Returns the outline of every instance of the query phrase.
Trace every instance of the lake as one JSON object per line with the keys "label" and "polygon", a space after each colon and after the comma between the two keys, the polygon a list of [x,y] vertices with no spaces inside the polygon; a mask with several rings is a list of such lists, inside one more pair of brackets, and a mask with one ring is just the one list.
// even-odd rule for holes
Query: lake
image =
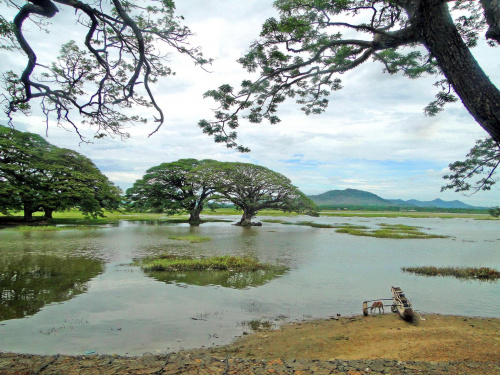
{"label": "lake", "polygon": [[[205,223],[198,227],[180,224],[123,221],[116,225],[97,229],[44,232],[22,232],[0,229],[0,351],[25,352],[39,354],[83,354],[90,353],[132,355],[165,353],[177,350],[226,344],[250,329],[254,321],[269,322],[274,326],[291,321],[340,315],[361,314],[363,301],[391,297],[390,286],[401,286],[417,312],[493,317],[500,317],[500,288],[498,283],[440,277],[425,277],[401,272],[403,266],[471,266],[500,267],[500,237],[498,221],[465,219],[300,217],[267,218],[259,215],[258,219],[282,219],[286,221],[312,220],[318,223],[363,225],[374,228],[383,223],[420,226],[427,233],[450,236],[436,239],[383,239],[338,233],[334,230],[266,222],[262,227],[236,227],[227,222]],[[206,274],[178,273],[174,275],[146,274],[132,262],[145,256],[167,253],[195,256],[231,255],[256,257],[263,262],[289,267],[287,272],[249,274]],[[208,236],[210,241],[198,243],[174,240],[168,237],[185,235]],[[221,218],[236,221],[236,215]]]}

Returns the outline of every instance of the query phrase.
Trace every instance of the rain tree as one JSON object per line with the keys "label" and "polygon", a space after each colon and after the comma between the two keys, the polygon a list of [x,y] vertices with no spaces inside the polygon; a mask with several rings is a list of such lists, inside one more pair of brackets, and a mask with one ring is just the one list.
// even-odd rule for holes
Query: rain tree
{"label": "rain tree", "polygon": [[173,214],[186,212],[190,214],[189,223],[197,223],[201,222],[200,214],[206,204],[214,199],[214,190],[210,179],[203,178],[201,174],[197,173],[197,170],[214,161],[210,160],[181,159],[177,161],[169,163],[163,163],[147,170],[143,178],[136,181],[132,187],[126,191],[126,196],[131,209],[139,211],[146,211],[163,212],[169,214]]}
{"label": "rain tree", "polygon": [[[181,24],[182,16],[176,17],[174,0],[148,0],[140,2],[121,0],[102,1],[44,0],[0,0],[4,10],[0,16],[0,47],[25,59],[26,65],[22,71],[3,71],[3,89],[1,93],[6,113],[12,126],[13,115],[17,112],[29,114],[35,102],[40,105],[48,123],[54,119],[60,124],[69,124],[79,133],[80,120],[94,126],[96,138],[109,134],[124,137],[129,135],[123,130],[126,125],[147,121],[128,110],[133,106],[153,107],[155,112],[156,132],[164,121],[164,114],[155,97],[151,87],[159,78],[173,74],[172,69],[166,64],[169,52],[184,54],[195,63],[202,66],[212,61],[202,57],[201,48],[189,46],[190,29]],[[28,30],[33,28],[39,32],[55,32],[61,41],[64,35],[75,30],[80,33],[81,39],[68,41],[62,45],[60,55],[55,61],[39,61],[40,52],[47,48],[45,44],[36,42]],[[12,13],[12,20],[8,18],[7,13]],[[49,21],[55,24],[49,27]]]}
{"label": "rain tree", "polygon": [[[488,191],[499,180],[495,175],[500,163],[500,143],[490,137],[483,140],[478,140],[475,145],[466,156],[465,161],[457,161],[449,165],[451,174],[443,176],[444,179],[449,180],[448,184],[442,187],[441,191],[451,189],[457,192],[471,195],[480,191]],[[500,216],[500,208],[495,208],[489,211],[494,216]]]}
{"label": "rain tree", "polygon": [[101,173],[91,160],[72,150],[60,148],[52,145],[36,134],[22,132],[0,125],[0,211],[6,214],[8,210],[24,210],[24,221],[31,221],[35,212],[44,211],[46,218],[52,218],[52,212],[73,208],[79,209],[83,214],[94,217],[103,216],[103,209],[116,210],[121,202],[121,191]]}
{"label": "rain tree", "polygon": [[251,223],[253,219],[259,211],[266,209],[274,209],[286,212],[297,212],[317,216],[317,206],[309,199],[283,175],[261,166],[246,163],[230,162],[218,162],[206,166],[200,173],[211,179],[217,193],[243,211],[242,217],[236,225],[246,226],[255,225],[260,225],[260,223]]}
{"label": "rain tree", "polygon": [[500,92],[484,72],[469,50],[476,45],[482,32],[492,47],[500,43],[500,2],[496,0],[460,0],[456,1],[436,0],[277,0],[273,3],[280,15],[279,19],[270,18],[263,24],[259,39],[251,45],[250,50],[239,61],[249,73],[257,72],[260,77],[255,80],[244,80],[238,90],[227,84],[204,94],[220,103],[213,120],[202,120],[198,123],[204,132],[215,137],[215,141],[225,143],[244,152],[250,150],[236,143],[236,130],[241,116],[253,123],[258,123],[265,119],[274,124],[280,121],[277,115],[278,106],[287,98],[295,97],[306,114],[321,113],[327,106],[330,93],[341,88],[340,75],[371,61],[380,63],[383,71],[392,74],[399,73],[412,79],[427,75],[439,77],[435,85],[439,90],[436,98],[423,111],[432,117],[442,110],[445,104],[460,99],[468,111],[495,141],[500,141]]}

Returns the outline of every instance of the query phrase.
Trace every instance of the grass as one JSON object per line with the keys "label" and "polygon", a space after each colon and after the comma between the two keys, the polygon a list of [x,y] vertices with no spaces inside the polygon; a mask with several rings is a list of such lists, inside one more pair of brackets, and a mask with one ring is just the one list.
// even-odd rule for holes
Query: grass
{"label": "grass", "polygon": [[10,229],[12,230],[24,232],[49,232],[69,230],[82,229],[94,229],[100,227],[94,226],[85,225],[61,226],[53,226],[34,225],[30,226],[17,226]]}
{"label": "grass", "polygon": [[370,230],[368,229],[362,229],[358,226],[347,226],[336,230],[337,233],[345,233],[360,236],[366,236],[380,238],[403,239],[419,239],[442,238],[447,238],[447,236],[428,234],[419,230],[420,227],[403,225],[401,224],[396,225],[384,224],[379,224],[381,229]]}
{"label": "grass", "polygon": [[403,267],[402,270],[404,272],[414,273],[419,275],[434,276],[452,276],[458,278],[468,279],[472,279],[495,280],[500,278],[500,272],[495,269],[484,267],[444,267],[424,266],[419,267]]}
{"label": "grass", "polygon": [[273,323],[269,321],[251,320],[252,321],[245,322],[243,323],[249,326],[253,331],[264,331],[271,330],[273,327]]}
{"label": "grass", "polygon": [[190,235],[186,235],[188,236],[173,236],[167,237],[170,239],[184,241],[188,241],[192,243],[199,243],[206,242],[211,240],[211,237],[206,237]]}
{"label": "grass", "polygon": [[188,271],[201,271],[208,270],[231,271],[253,271],[269,269],[275,269],[278,267],[267,264],[258,262],[256,259],[248,257],[218,256],[207,258],[199,258],[199,259],[183,256],[165,254],[155,258],[147,258],[142,260],[141,267],[146,271],[163,271],[167,272]]}

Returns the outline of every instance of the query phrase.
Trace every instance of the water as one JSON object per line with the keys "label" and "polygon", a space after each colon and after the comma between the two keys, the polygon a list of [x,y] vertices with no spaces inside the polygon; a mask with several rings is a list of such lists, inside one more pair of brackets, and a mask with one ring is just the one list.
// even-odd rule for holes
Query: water
{"label": "water", "polygon": [[[99,229],[50,232],[30,232],[0,231],[0,268],[5,285],[0,285],[0,351],[26,352],[41,354],[83,354],[87,352],[136,355],[146,353],[163,353],[181,349],[225,344],[249,329],[248,322],[255,320],[269,321],[276,325],[289,321],[337,315],[361,314],[362,301],[380,298],[391,298],[391,285],[402,287],[418,312],[494,317],[500,317],[500,289],[498,283],[458,280],[454,278],[429,278],[401,272],[400,267],[424,265],[445,266],[482,266],[500,268],[500,236],[497,222],[461,219],[358,218],[320,217],[313,221],[330,224],[347,223],[374,227],[382,223],[423,226],[426,233],[451,236],[443,239],[383,239],[337,234],[335,230],[267,223],[263,227],[243,228],[223,223],[207,223],[195,228],[184,224],[161,224],[122,222],[117,226]],[[252,256],[263,262],[287,266],[291,269],[284,274],[238,275],[203,275],[198,278],[191,274],[182,274],[174,278],[154,274],[148,275],[132,264],[133,260],[165,252],[195,256],[225,255]],[[210,236],[212,241],[196,244],[173,240],[169,236]],[[288,221],[311,220],[311,217],[282,218]]]}

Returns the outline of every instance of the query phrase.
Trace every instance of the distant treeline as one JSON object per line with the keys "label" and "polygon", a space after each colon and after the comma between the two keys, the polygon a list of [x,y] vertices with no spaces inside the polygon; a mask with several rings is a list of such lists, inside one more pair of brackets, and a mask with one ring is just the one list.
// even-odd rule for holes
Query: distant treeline
{"label": "distant treeline", "polygon": [[424,207],[410,206],[387,206],[347,205],[318,205],[319,210],[341,210],[370,211],[389,211],[400,212],[398,211],[407,212],[431,212],[454,213],[488,214],[490,210],[486,209],[475,209],[453,208]]}

